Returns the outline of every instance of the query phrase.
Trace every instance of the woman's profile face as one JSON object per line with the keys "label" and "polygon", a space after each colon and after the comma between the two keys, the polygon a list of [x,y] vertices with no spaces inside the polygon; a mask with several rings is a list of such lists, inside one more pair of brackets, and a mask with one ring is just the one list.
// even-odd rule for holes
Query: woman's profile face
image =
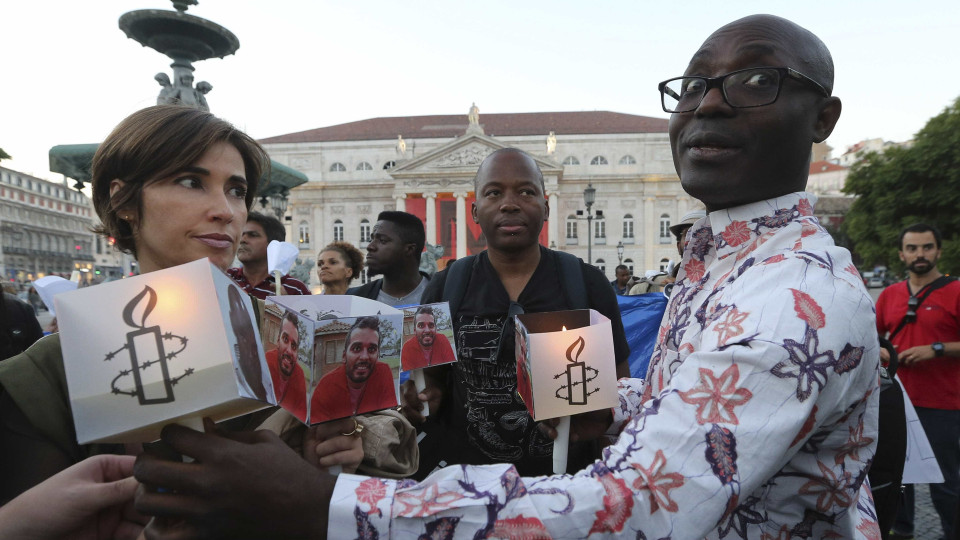
{"label": "woman's profile face", "polygon": [[340,252],[333,250],[328,250],[320,253],[317,263],[317,269],[319,280],[325,284],[340,283],[338,282],[348,283],[353,274],[352,269],[346,265],[344,258]]}
{"label": "woman's profile face", "polygon": [[233,260],[247,215],[245,196],[247,189],[246,172],[241,154],[232,144],[221,142],[212,146],[193,164],[185,170],[147,185],[142,190],[142,216],[134,216],[134,237],[138,262],[142,272],[162,269],[206,258],[224,271]]}

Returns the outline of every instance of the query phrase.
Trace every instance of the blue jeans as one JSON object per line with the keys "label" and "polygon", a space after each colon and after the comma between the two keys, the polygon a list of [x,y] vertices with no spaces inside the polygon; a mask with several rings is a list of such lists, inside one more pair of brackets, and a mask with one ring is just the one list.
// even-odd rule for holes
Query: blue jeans
{"label": "blue jeans", "polygon": [[[932,502],[940,518],[944,538],[953,539],[960,488],[960,410],[946,410],[916,407],[916,412],[936,458],[945,481],[939,484],[929,484]],[[914,491],[912,485],[906,485],[904,503],[901,507],[893,529],[899,533],[910,534],[914,533]]]}

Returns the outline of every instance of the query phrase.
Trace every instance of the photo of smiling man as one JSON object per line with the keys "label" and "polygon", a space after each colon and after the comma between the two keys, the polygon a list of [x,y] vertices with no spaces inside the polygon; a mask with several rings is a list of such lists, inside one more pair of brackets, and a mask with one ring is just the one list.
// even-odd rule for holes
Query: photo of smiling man
{"label": "photo of smiling man", "polygon": [[[401,356],[401,365],[403,372],[457,361],[450,339],[452,335],[452,328],[450,324],[449,306],[445,303],[438,304],[417,306],[413,315],[412,336],[408,330],[405,322],[404,341]],[[406,314],[405,319],[410,316]]]}
{"label": "photo of smiling man", "polygon": [[285,409],[302,421],[306,422],[306,385],[304,373],[298,362],[298,352],[302,343],[296,314],[291,311],[286,311],[281,322],[275,348],[265,353],[266,358],[274,388],[277,404]]}
{"label": "photo of smiling man", "polygon": [[317,423],[398,406],[392,370],[388,364],[380,361],[381,340],[378,316],[358,317],[346,333],[342,355],[342,364],[321,378],[312,396],[310,423]]}

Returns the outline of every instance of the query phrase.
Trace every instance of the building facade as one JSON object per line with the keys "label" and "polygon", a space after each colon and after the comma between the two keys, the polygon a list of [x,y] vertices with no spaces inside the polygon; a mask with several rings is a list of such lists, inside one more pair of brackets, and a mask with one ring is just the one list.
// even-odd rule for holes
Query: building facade
{"label": "building facade", "polygon": [[94,235],[91,230],[93,222],[93,212],[91,202],[87,196],[60,183],[52,182],[0,166],[0,269],[0,273],[6,281],[23,284],[53,274],[68,277],[75,271],[79,271],[83,281],[92,283],[94,272]]}
{"label": "building facade", "polygon": [[[302,258],[314,260],[318,250],[331,241],[343,240],[365,248],[379,211],[397,209],[417,214],[425,223],[428,243],[444,247],[439,264],[484,250],[486,241],[468,213],[474,200],[473,179],[482,160],[498,148],[517,147],[533,155],[542,170],[551,214],[540,239],[543,245],[574,254],[597,265],[612,279],[619,258],[618,245],[623,244],[622,261],[635,273],[664,268],[679,257],[668,227],[691,209],[703,207],[682,190],[672,162],[666,120],[604,111],[501,114],[482,115],[473,110],[469,116],[452,115],[376,118],[268,138],[260,141],[275,160],[307,174],[309,182],[291,190],[286,216],[291,241],[300,246]],[[597,190],[592,213],[602,213],[587,224],[583,191],[590,186]]]}

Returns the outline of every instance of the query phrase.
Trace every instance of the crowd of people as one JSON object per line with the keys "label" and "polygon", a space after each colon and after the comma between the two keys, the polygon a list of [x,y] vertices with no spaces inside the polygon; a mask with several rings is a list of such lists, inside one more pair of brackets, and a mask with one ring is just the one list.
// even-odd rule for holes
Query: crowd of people
{"label": "crowd of people", "polygon": [[[681,262],[658,286],[673,283],[646,378],[629,378],[627,344],[616,298],[638,285],[619,267],[615,282],[574,256],[539,245],[538,236],[551,213],[537,161],[521,150],[505,147],[486,156],[476,173],[471,217],[486,237],[487,250],[458,260],[432,276],[418,269],[426,237],[421,219],[399,210],[380,213],[364,254],[346,242],[331,243],[318,252],[317,273],[324,294],[353,294],[394,306],[449,302],[454,342],[437,333],[434,312],[418,310],[411,344],[428,353],[422,389],[406,381],[398,408],[306,426],[298,422],[309,405],[296,357],[301,338],[294,315],[282,319],[276,348],[266,353],[281,408],[199,431],[176,425],[164,427],[160,443],[79,445],[74,432],[58,334],[53,334],[0,365],[0,536],[15,538],[108,537],[159,540],[195,538],[566,538],[635,536],[639,538],[877,538],[881,536],[867,475],[877,443],[877,396],[881,357],[877,330],[898,344],[907,392],[915,399],[925,429],[944,433],[933,445],[948,481],[933,495],[946,534],[953,534],[960,432],[956,386],[933,380],[958,375],[950,357],[960,356],[958,284],[940,280],[935,264],[941,241],[934,228],[911,228],[900,241],[910,280],[885,292],[875,308],[846,250],[838,247],[812,214],[816,197],[805,192],[811,144],[827,139],[841,115],[841,101],[832,94],[834,72],[829,50],[814,34],[783,18],[750,16],[723,26],[702,42],[682,76],[659,85],[675,164],[683,188],[706,207],[674,225]],[[105,234],[136,258],[143,274],[207,257],[257,301],[275,293],[310,294],[302,281],[266,272],[266,245],[286,234],[280,221],[250,211],[268,157],[256,141],[204,110],[158,105],[137,112],[121,122],[99,147],[92,168],[93,201]],[[514,315],[589,307],[610,318],[620,406],[572,417],[567,474],[551,474],[557,420],[534,422],[517,392]],[[354,407],[371,392],[349,374],[373,371],[381,339],[375,318],[360,317],[344,338],[342,388],[314,394],[311,407],[328,398]],[[458,362],[436,366],[437,343],[454,348]],[[374,280],[351,289],[365,267]],[[897,533],[913,532],[907,511]],[[395,390],[392,385],[378,384],[374,398]]]}

